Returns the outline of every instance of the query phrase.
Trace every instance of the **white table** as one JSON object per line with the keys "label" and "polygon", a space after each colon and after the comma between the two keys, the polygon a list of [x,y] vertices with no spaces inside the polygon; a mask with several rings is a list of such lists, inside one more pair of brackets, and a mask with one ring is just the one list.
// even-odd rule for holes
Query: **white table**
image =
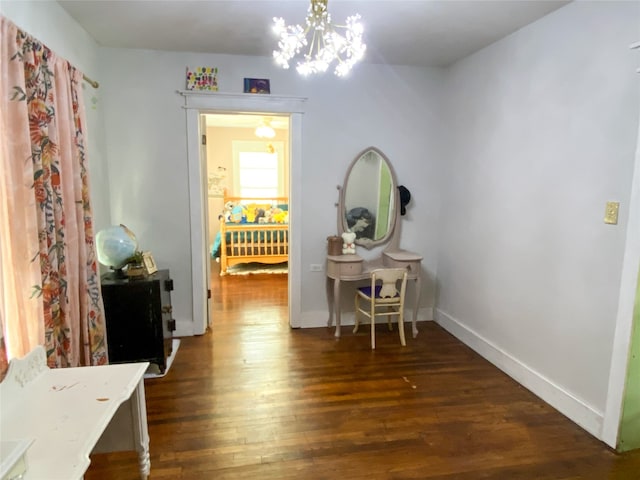
{"label": "white table", "polygon": [[418,333],[416,324],[421,290],[421,268],[422,256],[416,253],[398,249],[383,252],[381,257],[367,262],[357,254],[327,255],[327,278],[326,289],[329,311],[328,327],[332,327],[334,315],[336,324],[335,337],[341,337],[341,315],[340,311],[341,299],[341,282],[347,281],[352,282],[370,278],[371,271],[377,268],[408,268],[408,280],[413,280],[415,284],[415,295],[412,319],[412,332],[414,339]]}
{"label": "white table", "polygon": [[91,367],[49,369],[46,365],[45,350],[38,347],[22,359],[11,361],[6,377],[0,385],[0,436],[3,441],[18,440],[33,440],[26,452],[27,469],[23,479],[44,480],[81,480],[90,463],[89,454],[94,453],[134,450],[139,453],[140,477],[146,480],[150,471],[149,446],[143,376],[149,364],[145,362]]}

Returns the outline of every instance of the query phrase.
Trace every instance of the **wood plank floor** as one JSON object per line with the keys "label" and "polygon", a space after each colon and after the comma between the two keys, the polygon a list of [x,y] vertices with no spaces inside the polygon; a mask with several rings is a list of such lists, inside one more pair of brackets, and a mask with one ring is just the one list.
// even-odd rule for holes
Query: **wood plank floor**
{"label": "wood plank floor", "polygon": [[[286,274],[214,277],[215,324],[204,336],[183,338],[172,368],[164,378],[145,381],[149,425],[152,480],[169,479],[299,479],[564,480],[575,479],[640,480],[640,451],[618,455],[554,410],[432,322],[419,322],[419,336],[413,340],[407,327],[407,347],[400,347],[397,331],[388,332],[385,325],[378,326],[376,351],[370,351],[368,327],[353,336],[347,326],[338,342],[328,328],[289,330],[287,315]],[[85,479],[137,480],[137,455],[130,453],[94,455]]]}

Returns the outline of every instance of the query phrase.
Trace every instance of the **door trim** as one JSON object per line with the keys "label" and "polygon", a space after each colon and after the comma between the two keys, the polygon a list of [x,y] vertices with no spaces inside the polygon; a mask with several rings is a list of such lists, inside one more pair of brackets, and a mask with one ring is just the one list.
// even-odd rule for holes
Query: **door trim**
{"label": "door trim", "polygon": [[300,327],[301,311],[301,262],[302,250],[300,242],[301,234],[301,214],[298,208],[301,204],[302,124],[306,98],[296,97],[248,94],[233,94],[178,91],[184,97],[186,117],[189,205],[191,247],[192,327],[191,335],[199,335],[205,333],[207,326],[207,297],[208,283],[207,264],[209,260],[208,247],[205,243],[207,236],[205,229],[206,224],[204,203],[207,197],[200,152],[200,131],[199,118],[201,114],[212,113],[275,113],[290,114],[290,173],[289,224],[289,273],[288,277],[289,313],[289,323],[292,328]]}

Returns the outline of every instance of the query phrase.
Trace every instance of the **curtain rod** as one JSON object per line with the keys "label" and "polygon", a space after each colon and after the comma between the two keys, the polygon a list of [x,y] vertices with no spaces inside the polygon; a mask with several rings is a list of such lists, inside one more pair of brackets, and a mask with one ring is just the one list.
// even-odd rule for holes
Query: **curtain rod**
{"label": "curtain rod", "polygon": [[99,88],[99,84],[97,81],[93,80],[84,74],[83,75],[83,79],[88,83],[94,88],[97,89]]}

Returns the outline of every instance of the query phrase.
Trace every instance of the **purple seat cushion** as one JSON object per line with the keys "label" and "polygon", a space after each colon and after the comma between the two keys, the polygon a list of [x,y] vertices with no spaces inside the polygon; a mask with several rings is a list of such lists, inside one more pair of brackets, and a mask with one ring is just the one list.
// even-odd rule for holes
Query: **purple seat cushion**
{"label": "purple seat cushion", "polygon": [[[367,286],[363,287],[359,287],[358,290],[369,297],[371,297],[371,286]],[[383,285],[377,285],[375,288],[375,296],[376,298],[380,298],[380,293],[382,286]],[[393,297],[398,297],[400,293],[396,292],[396,295]],[[391,297],[386,297],[389,298],[393,298]]]}

